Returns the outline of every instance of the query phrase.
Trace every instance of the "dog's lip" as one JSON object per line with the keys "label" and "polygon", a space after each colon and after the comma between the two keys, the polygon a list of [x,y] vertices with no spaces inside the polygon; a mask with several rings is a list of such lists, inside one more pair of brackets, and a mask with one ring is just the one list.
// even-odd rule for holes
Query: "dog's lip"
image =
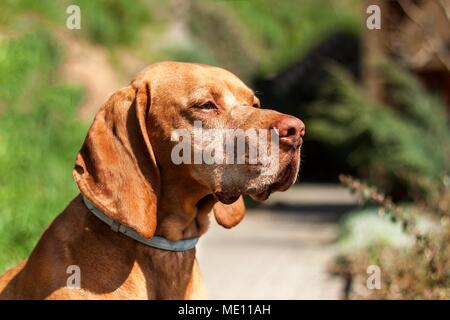
{"label": "dog's lip", "polygon": [[284,186],[289,185],[289,181],[291,180],[291,174],[293,170],[293,164],[290,164],[283,169],[278,180],[271,188],[273,190],[278,191],[279,188],[283,189]]}
{"label": "dog's lip", "polygon": [[216,199],[222,203],[227,204],[231,204],[238,200],[241,194],[240,193],[236,193],[218,192],[214,192],[213,194]]}
{"label": "dog's lip", "polygon": [[226,204],[230,204],[234,202],[238,199],[241,194],[245,194],[250,196],[255,200],[260,201],[264,201],[268,199],[270,195],[274,192],[281,191],[285,191],[295,182],[298,171],[299,162],[300,156],[300,151],[290,159],[290,162],[281,169],[276,181],[270,185],[266,186],[263,190],[258,192],[256,190],[244,192],[223,192],[217,191],[213,193],[215,198],[219,201]]}
{"label": "dog's lip", "polygon": [[255,200],[258,201],[262,201],[267,200],[272,192],[270,188],[268,189],[266,189],[266,190],[259,193],[253,194],[255,193],[249,193],[249,196]]}
{"label": "dog's lip", "polygon": [[294,163],[289,163],[286,167],[282,169],[279,177],[276,182],[271,185],[263,191],[258,193],[250,193],[249,195],[254,199],[258,201],[263,201],[269,198],[272,193],[278,191],[285,191],[290,187],[294,180],[293,176],[296,172]]}

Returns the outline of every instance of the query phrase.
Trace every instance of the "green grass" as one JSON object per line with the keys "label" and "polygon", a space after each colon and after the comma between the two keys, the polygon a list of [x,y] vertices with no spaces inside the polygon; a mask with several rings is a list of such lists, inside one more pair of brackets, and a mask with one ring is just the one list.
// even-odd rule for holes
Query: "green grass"
{"label": "green grass", "polygon": [[57,67],[62,53],[49,35],[43,32],[35,32],[0,44],[0,249],[0,272],[22,260],[28,255],[46,226],[65,206],[78,193],[71,174],[75,155],[82,142],[86,126],[76,120],[75,111],[82,97],[82,91],[79,87],[57,83],[53,70]]}

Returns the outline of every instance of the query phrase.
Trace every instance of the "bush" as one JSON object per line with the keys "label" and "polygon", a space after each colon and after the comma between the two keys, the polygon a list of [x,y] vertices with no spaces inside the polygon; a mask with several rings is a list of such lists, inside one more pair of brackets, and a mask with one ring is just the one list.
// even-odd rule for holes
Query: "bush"
{"label": "bush", "polygon": [[[343,182],[348,185],[351,190],[359,193],[364,201],[375,202],[379,207],[378,211],[390,218],[391,222],[402,228],[408,240],[395,243],[377,242],[368,243],[365,248],[355,247],[352,253],[347,249],[339,256],[331,267],[330,271],[344,276],[348,280],[346,298],[395,299],[450,299],[450,248],[448,244],[450,240],[450,207],[447,207],[443,213],[435,212],[430,216],[434,218],[434,223],[424,230],[418,226],[412,213],[413,209],[418,213],[418,217],[423,218],[425,214],[424,209],[418,206],[406,210],[394,204],[390,198],[376,190],[354,179],[343,177]],[[369,290],[366,285],[368,276],[367,269],[369,265],[376,265],[381,269],[380,288]],[[344,243],[348,241],[348,234],[344,239]],[[450,192],[447,189],[447,197]]]}
{"label": "bush", "polygon": [[94,42],[105,45],[128,44],[132,43],[137,40],[140,33],[140,27],[144,24],[148,22],[150,18],[149,9],[144,5],[142,1],[134,1],[130,3],[126,1],[114,0],[77,0],[72,3],[79,5],[82,10],[83,19],[82,20],[83,25],[81,30],[86,27],[88,37]]}
{"label": "bush", "polygon": [[60,61],[61,51],[49,35],[43,32],[35,32],[13,40],[4,41],[0,46],[0,249],[0,274],[8,267],[17,263],[28,255],[47,224],[58,214],[77,192],[71,173],[75,155],[82,141],[86,127],[77,121],[75,112],[83,94],[79,87],[60,84],[56,83],[53,71]]}
{"label": "bush", "polygon": [[81,10],[81,30],[72,30],[78,33],[94,42],[105,45],[131,44],[138,39],[140,32],[142,26],[150,20],[149,8],[141,0],[133,1],[131,5],[128,1],[114,0],[75,0],[71,1],[67,0],[60,1],[48,0],[7,0],[0,2],[0,10],[3,13],[0,18],[0,24],[14,26],[12,29],[16,32],[20,30],[32,30],[35,22],[45,24],[49,27],[58,30],[64,29],[67,16],[66,9],[69,5],[78,5]]}
{"label": "bush", "polygon": [[391,89],[387,101],[391,101],[391,106],[382,105],[371,101],[359,87],[342,71],[333,70],[334,80],[323,101],[313,105],[309,109],[313,117],[308,124],[310,138],[324,143],[337,152],[346,151],[347,161],[352,167],[357,169],[360,175],[396,198],[425,200],[436,199],[441,192],[443,181],[450,171],[450,132],[445,107],[437,98],[430,95],[409,75],[397,67],[390,65],[385,68],[387,81]]}
{"label": "bush", "polygon": [[258,60],[260,70],[264,76],[272,75],[289,64],[297,61],[303,57],[311,47],[315,45],[327,35],[339,30],[358,33],[360,28],[360,13],[362,9],[361,4],[357,1],[304,0],[278,1],[275,6],[273,0],[255,0],[251,1],[231,1],[225,2],[226,6],[231,9],[233,15],[238,21],[238,25],[243,27],[239,30],[246,37],[245,42],[247,46],[251,45],[254,53]]}
{"label": "bush", "polygon": [[196,55],[195,61],[204,62],[209,60],[202,60],[205,56],[212,56],[216,64],[223,66],[238,74],[244,81],[249,81],[256,76],[261,77],[269,77],[288,65],[301,59],[311,47],[315,45],[325,36],[337,30],[347,31],[353,34],[358,34],[360,22],[359,18],[361,6],[358,2],[352,1],[309,0],[298,1],[294,0],[279,1],[275,6],[272,0],[236,1],[209,1],[201,0],[191,2],[188,23],[194,40],[197,44],[193,50]]}

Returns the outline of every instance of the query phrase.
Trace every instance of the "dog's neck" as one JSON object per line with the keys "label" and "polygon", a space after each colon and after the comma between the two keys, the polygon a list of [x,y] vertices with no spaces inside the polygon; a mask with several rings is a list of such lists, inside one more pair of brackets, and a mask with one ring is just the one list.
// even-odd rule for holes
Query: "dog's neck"
{"label": "dog's neck", "polygon": [[164,184],[164,177],[162,185],[171,185],[170,189],[163,188],[159,198],[158,213],[158,219],[156,235],[162,236],[169,240],[175,241],[187,238],[197,237],[205,233],[209,225],[209,215],[216,200],[204,187],[192,181],[180,179],[179,183],[171,184]]}
{"label": "dog's neck", "polygon": [[[62,265],[76,264],[80,265],[81,270],[86,270],[83,274],[83,284],[88,288],[94,285],[105,287],[111,287],[111,290],[116,290],[120,285],[137,290],[130,283],[141,282],[146,284],[145,288],[139,288],[138,292],[144,290],[146,296],[142,298],[157,299],[165,299],[169,298],[183,299],[189,284],[195,259],[195,248],[182,252],[167,251],[143,245],[136,241],[111,230],[108,226],[90,212],[80,196],[76,198],[63,214],[71,217],[64,219],[59,218],[68,230],[73,230],[73,224],[81,226],[80,233],[73,241],[70,248],[82,248],[85,243],[90,243],[92,249],[71,252],[68,256],[75,260],[65,261]],[[108,265],[115,265],[117,268],[109,268],[109,274],[105,277],[98,277],[103,267]],[[140,272],[134,273],[130,271],[134,268],[139,268]],[[137,277],[128,279],[130,275]],[[88,261],[97,261],[92,264]],[[138,277],[146,279],[142,281]]]}

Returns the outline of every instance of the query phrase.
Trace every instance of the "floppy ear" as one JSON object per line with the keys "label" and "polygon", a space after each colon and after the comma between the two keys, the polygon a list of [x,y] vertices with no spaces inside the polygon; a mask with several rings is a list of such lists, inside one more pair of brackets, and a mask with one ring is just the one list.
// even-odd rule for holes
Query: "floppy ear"
{"label": "floppy ear", "polygon": [[156,229],[157,217],[157,200],[160,188],[160,181],[159,172],[148,135],[147,118],[150,107],[149,85],[144,85],[139,88],[126,87],[114,93],[98,112],[89,131],[82,147],[77,155],[73,175],[78,186],[83,195],[102,211],[113,219],[134,229],[140,234],[147,238],[152,237]]}
{"label": "floppy ear", "polygon": [[237,225],[243,218],[245,214],[245,206],[242,195],[238,200],[231,204],[224,204],[218,201],[213,207],[214,214],[217,222],[221,225],[226,228],[231,228]]}

